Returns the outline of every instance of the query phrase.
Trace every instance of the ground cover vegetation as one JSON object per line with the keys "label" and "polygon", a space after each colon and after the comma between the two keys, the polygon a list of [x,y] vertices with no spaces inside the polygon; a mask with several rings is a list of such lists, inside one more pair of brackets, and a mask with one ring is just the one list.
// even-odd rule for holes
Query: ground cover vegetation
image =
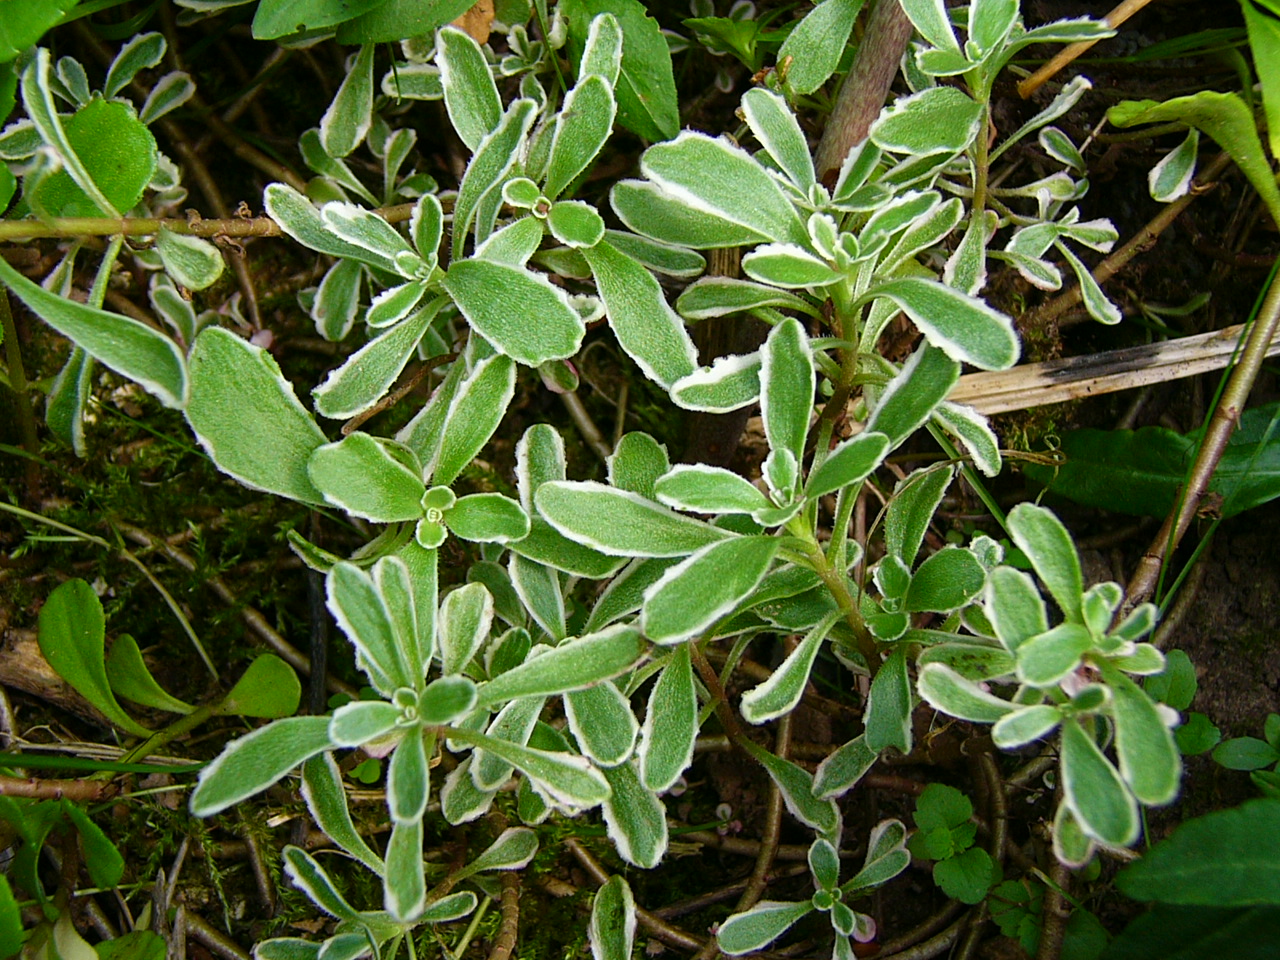
{"label": "ground cover vegetation", "polygon": [[[1269,353],[1280,311],[1275,273],[1257,272],[1233,294],[1207,267],[1144,274],[1143,257],[1215,184],[1240,196],[1214,270],[1272,264],[1274,251],[1246,252],[1251,228],[1280,212],[1272,159],[1280,139],[1280,10],[1253,0],[1210,25],[1166,13],[1157,40],[1121,27],[1143,2],[1107,11],[1017,0],[642,4],[635,0],[7,1],[0,24],[0,309],[4,346],[0,714],[0,955],[71,960],[203,955],[291,960],[420,957],[833,956],[1268,957],[1280,928],[1280,679],[1271,635],[1257,639],[1271,698],[1238,715],[1196,694],[1215,677],[1170,636],[1197,603],[1219,523],[1262,513],[1280,490]],[[1127,386],[1143,388],[1118,430],[1106,404],[1046,405]],[[1179,416],[1138,418],[1157,390],[1193,373],[1197,387],[1159,396]],[[1189,775],[1235,792],[1183,793]],[[1099,95],[1091,71],[1118,78]]]}

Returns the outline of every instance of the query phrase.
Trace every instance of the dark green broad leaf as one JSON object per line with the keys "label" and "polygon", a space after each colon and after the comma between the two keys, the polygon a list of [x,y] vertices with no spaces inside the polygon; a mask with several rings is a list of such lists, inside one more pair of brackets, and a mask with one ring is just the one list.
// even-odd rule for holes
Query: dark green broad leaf
{"label": "dark green broad leaf", "polygon": [[617,556],[675,557],[688,555],[705,546],[730,538],[732,534],[691,518],[685,517],[659,504],[633,493],[595,482],[565,482],[544,483],[536,492],[534,500],[539,513],[561,533],[602,553]]}
{"label": "dark green broad leaf", "polygon": [[136,382],[170,408],[180,409],[189,403],[188,367],[181,351],[173,340],[151,327],[136,320],[59,296],[28,279],[0,258],[0,280],[37,315],[52,327],[74,342],[90,355],[123,376]]}
{"label": "dark green broad leaf", "polygon": [[[39,40],[45,32],[58,23],[66,12],[76,6],[81,0],[8,0],[5,5],[4,17],[0,19],[0,64],[12,60]],[[7,118],[6,111],[0,121]]]}
{"label": "dark green broad leaf", "polygon": [[502,352],[523,364],[535,366],[550,360],[568,358],[578,351],[586,326],[566,293],[542,275],[505,264],[476,259],[454,262],[442,282],[472,327]]}
{"label": "dark green broad leaf", "polygon": [[149,737],[150,731],[134,720],[121,708],[112,691],[104,662],[105,619],[101,603],[89,584],[79,579],[71,579],[62,584],[51,593],[40,611],[38,638],[41,653],[59,675],[113,723],[134,736]]}
{"label": "dark green broad leaf", "polygon": [[[1061,449],[1066,462],[1056,467],[1028,466],[1028,474],[1058,494],[1079,503],[1130,514],[1164,516],[1173,508],[1198,444],[1197,434],[1182,435],[1162,427],[1148,427],[1133,431],[1076,430],[1064,433]],[[1280,404],[1274,403],[1244,411],[1210,483],[1210,491],[1222,497],[1220,512],[1225,519],[1275,498],[1280,491]]]}
{"label": "dark green broad leaf", "polygon": [[300,0],[261,0],[252,25],[254,39],[271,40],[294,33],[331,27],[378,7],[387,0]]}
{"label": "dark green broad leaf", "polygon": [[1151,910],[1132,921],[1100,956],[1099,960],[1219,960],[1228,956],[1234,960],[1273,960],[1276,946],[1280,941],[1280,908],[1272,906],[1258,907],[1196,907],[1179,904],[1156,903]]}
{"label": "dark green broad leaf", "polygon": [[345,44],[393,43],[406,38],[428,36],[437,28],[454,21],[474,5],[474,0],[371,0],[364,0],[367,11],[340,23],[337,32],[337,42]]}
{"label": "dark green broad leaf", "polygon": [[1280,865],[1273,854],[1280,842],[1280,800],[1258,798],[1231,809],[1213,812],[1180,825],[1169,838],[1155,845],[1142,859],[1126,868],[1116,880],[1122,891],[1136,899],[1192,906],[1236,907],[1263,905],[1280,907]]}
{"label": "dark green broad leaf", "polygon": [[617,20],[624,38],[620,73],[615,87],[618,123],[647,140],[658,141],[674,137],[680,129],[680,119],[669,47],[656,20],[649,16],[648,8],[638,0],[566,0],[559,8],[568,20],[570,51],[575,62],[580,60],[588,38],[591,22],[597,14],[611,13]]}
{"label": "dark green broad leaf", "polygon": [[640,623],[647,636],[656,643],[675,643],[695,636],[735,609],[760,583],[782,542],[776,537],[737,537],[708,545],[669,570],[646,592]]}
{"label": "dark green broad leaf", "polygon": [[155,138],[127,105],[117,102],[94,99],[61,123],[67,142],[90,179],[112,207],[104,211],[69,169],[60,170],[38,180],[38,187],[26,197],[33,210],[50,217],[89,217],[110,216],[126,212],[136,205],[155,172],[158,153]]}

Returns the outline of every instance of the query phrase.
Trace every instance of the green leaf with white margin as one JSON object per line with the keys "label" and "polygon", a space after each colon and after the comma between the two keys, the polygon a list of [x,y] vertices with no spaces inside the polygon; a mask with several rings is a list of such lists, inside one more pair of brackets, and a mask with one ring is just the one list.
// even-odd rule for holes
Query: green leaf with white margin
{"label": "green leaf with white margin", "polygon": [[750,277],[763,283],[786,289],[818,288],[840,281],[844,275],[832,267],[824,260],[813,255],[797,244],[791,243],[771,243],[756,248],[742,258],[742,269]]}
{"label": "green leaf with white margin", "polygon": [[442,676],[430,682],[418,698],[418,714],[422,723],[430,726],[460,721],[472,712],[476,702],[476,686],[470,679],[464,676]]}
{"label": "green leaf with white margin", "polygon": [[395,264],[361,247],[343,240],[329,228],[314,205],[301,193],[282,183],[271,183],[264,191],[264,209],[285,234],[309,249],[336,257],[350,259],[396,273]]}
{"label": "green leaf with white margin", "polygon": [[455,729],[450,733],[453,738],[468,743],[493,755],[521,770],[536,786],[556,803],[571,807],[592,807],[605,799],[611,794],[607,781],[585,758],[569,754],[546,751],[523,746],[470,731]]}
{"label": "green leaf with white margin", "polygon": [[649,646],[639,631],[630,625],[615,625],[593,634],[565,642],[480,686],[479,699],[480,706],[490,706],[520,697],[557,695],[572,690],[581,689],[622,674],[633,668],[648,652]]}
{"label": "green leaf with white margin", "polygon": [[675,509],[691,512],[718,514],[726,513],[749,514],[757,510],[768,508],[772,505],[762,492],[743,477],[727,469],[701,464],[679,464],[658,479],[654,492],[659,501]]}
{"label": "green leaf with white margin", "polygon": [[1152,168],[1148,175],[1149,194],[1158,202],[1166,203],[1174,201],[1187,193],[1195,173],[1199,142],[1199,130],[1193,127],[1189,129],[1186,137],[1176,148],[1168,153]]}
{"label": "green leaf with white margin", "polygon": [[1013,750],[1045,737],[1057,727],[1061,721],[1062,712],[1057,706],[1048,704],[1035,704],[1018,709],[1004,716],[994,724],[991,734],[993,743],[1002,750]]}
{"label": "green leaf with white margin", "polygon": [[817,768],[813,783],[813,793],[820,799],[837,798],[852,788],[879,759],[879,754],[866,745],[865,733],[847,742],[825,758]]}
{"label": "green leaf with white margin", "polygon": [[425,280],[415,280],[385,289],[373,297],[364,318],[365,322],[371,329],[378,330],[396,324],[411,313],[419,305],[430,284]]}
{"label": "green leaf with white margin", "polygon": [[403,922],[415,920],[422,911],[425,903],[425,882],[423,852],[423,827],[421,819],[394,823],[386,852],[386,872],[384,880],[384,906],[393,919]]}
{"label": "green leaf with white margin", "polygon": [[1075,623],[1083,623],[1082,601],[1083,581],[1079,558],[1071,535],[1053,513],[1047,509],[1031,503],[1022,503],[1009,512],[1007,526],[1011,538],[1017,547],[1022,550],[1068,620]]}
{"label": "green leaf with white margin", "polygon": [[1093,838],[1087,835],[1066,802],[1060,802],[1056,811],[1052,828],[1053,841],[1052,848],[1055,856],[1063,863],[1073,868],[1082,867],[1092,860],[1096,851],[1096,844]]}
{"label": "green leaf with white margin", "polygon": [[600,13],[591,19],[580,61],[578,73],[579,81],[591,75],[601,76],[612,87],[616,86],[621,70],[621,61],[623,50],[623,31],[616,17],[609,13]]}
{"label": "green leaf with white margin", "polygon": [[[652,240],[627,231],[607,229],[604,237],[621,252],[635,260],[649,270],[668,276],[684,279],[691,279],[701,274],[706,268],[706,259],[694,250]],[[585,279],[585,271],[580,275]]]}
{"label": "green leaf with white margin", "polygon": [[88,455],[84,435],[82,414],[91,392],[95,365],[92,357],[81,347],[73,346],[68,358],[54,380],[47,399],[45,413],[46,426],[59,439],[70,446],[78,457],[84,458]]}
{"label": "green leaf with white margin", "polygon": [[1015,653],[1025,640],[1047,632],[1049,628],[1045,604],[1032,578],[1026,573],[1010,567],[1001,566],[991,571],[985,590],[985,608],[987,616],[1000,641],[1010,652]]}
{"label": "green leaf with white margin", "polygon": [[910,613],[925,612],[948,613],[967,605],[982,589],[986,580],[986,571],[976,556],[967,549],[948,545],[926,558],[915,571],[904,597],[902,609]]}
{"label": "green leaf with white margin", "polygon": [[[741,226],[765,238],[782,243],[808,244],[808,232],[795,207],[781,186],[765,168],[745,151],[721,139],[685,130],[673,140],[650,147],[641,157],[641,171],[665,192],[696,210]],[[718,172],[714,178],[705,175],[710,169]]]}
{"label": "green leaf with white margin", "polygon": [[647,788],[657,793],[665,792],[677,781],[691,762],[698,728],[697,717],[697,699],[688,645],[678,645],[671,653],[650,694],[637,752],[641,779]]}
{"label": "green leaf with white margin", "polygon": [[981,723],[994,723],[1019,708],[1015,705],[990,694],[978,684],[965,678],[955,671],[941,663],[927,663],[919,669],[916,688],[921,697],[937,710],[960,719]]}
{"label": "green leaf with white margin", "polygon": [[359,914],[344,898],[320,864],[300,847],[286,845],[282,852],[285,870],[293,885],[304,892],[310,900],[331,916],[344,921],[359,922]]}
{"label": "green leaf with white margin", "polygon": [[906,848],[907,831],[903,823],[895,818],[880,821],[873,829],[868,839],[868,847],[863,866],[855,877],[842,887],[846,894],[868,889],[884,884],[903,871],[910,863],[911,858]]}
{"label": "green leaf with white margin", "polygon": [[1171,730],[1165,723],[1149,695],[1109,661],[1104,659],[1097,666],[1113,696],[1108,712],[1115,723],[1115,748],[1122,776],[1138,800],[1147,805],[1162,805],[1171,802],[1177,794],[1181,779],[1182,765],[1181,758]]}
{"label": "green leaf with white margin", "polygon": [[[372,406],[385,395],[403,370],[438,311],[429,307],[421,310],[377,336],[353,354],[339,367],[331,371],[323,382],[312,390],[316,411],[324,417],[342,419],[353,417]],[[358,291],[359,265],[349,261],[341,261],[355,265]]]}
{"label": "green leaf with white margin", "polygon": [[999,439],[991,428],[986,417],[971,407],[943,400],[933,412],[932,419],[961,443],[980,472],[989,477],[996,477],[1002,468],[1002,459],[1000,454]]}
{"label": "green leaf with white margin", "polygon": [[764,682],[742,695],[740,708],[742,715],[749,723],[760,724],[788,713],[795,707],[803,695],[812,667],[823,641],[842,614],[837,611],[829,614],[811,630],[804,637]]}
{"label": "green leaf with white margin", "polygon": [[156,235],[155,247],[160,256],[166,271],[177,284],[192,290],[202,290],[213,284],[222,275],[224,263],[221,253],[212,243],[198,237],[175,233],[162,227]]}
{"label": "green leaf with white margin", "polygon": [[833,800],[821,800],[815,797],[812,787],[812,777],[806,770],[787,760],[778,757],[745,738],[741,743],[765,768],[779,789],[789,812],[804,824],[834,843],[838,843],[841,826],[841,819],[838,807]]}
{"label": "green leaf with white margin", "polygon": [[546,482],[536,491],[534,500],[539,513],[561,533],[605,554],[620,556],[678,557],[687,555],[708,545],[730,538],[732,534],[691,518],[685,517],[639,495],[591,481],[577,482]]}
{"label": "green leaf with white margin", "polygon": [[329,232],[363,251],[363,258],[372,265],[388,264],[392,271],[407,278],[420,278],[428,272],[424,261],[394,226],[377,214],[356,204],[340,201],[326,203],[320,210],[320,219]]}
{"label": "green leaf with white margin", "polygon": [[613,682],[605,681],[590,687],[564,694],[564,704],[569,727],[582,753],[601,767],[617,766],[631,756],[639,728],[628,701]]}
{"label": "green leaf with white margin", "polygon": [[796,95],[807,96],[821,87],[836,70],[845,51],[858,14],[864,4],[864,0],[825,0],[814,7],[789,33],[778,54],[778,64],[788,64],[785,70],[779,71],[787,88]]}
{"label": "green leaf with white margin", "polygon": [[493,597],[482,583],[472,582],[453,590],[445,597],[440,609],[438,641],[442,670],[445,675],[462,674],[479,651],[489,634],[494,614]]}
{"label": "green leaf with white margin", "polygon": [[735,609],[756,587],[762,580],[781,544],[776,537],[737,537],[707,545],[664,573],[662,577],[646,591],[639,625],[654,643],[672,644],[695,636]]}
{"label": "green leaf with white margin", "polygon": [[[812,157],[806,137],[784,98],[762,87],[756,87],[743,94],[741,108],[745,120],[761,145],[793,184],[805,195],[816,182]],[[793,74],[799,67],[794,61],[787,73],[787,81],[798,93],[807,94],[817,87],[806,90],[797,89]],[[846,5],[852,3],[854,15],[863,0],[847,0]],[[781,62],[788,54],[784,51],[779,56]],[[795,30],[784,44],[792,42]],[[853,16],[848,20],[848,27],[852,28]]]}
{"label": "green leaf with white margin", "polygon": [[558,430],[549,424],[541,423],[528,427],[516,447],[516,476],[521,505],[529,513],[534,513],[533,494],[543,483],[566,479],[566,457],[564,441]]}
{"label": "green leaf with white margin", "polygon": [[436,457],[426,467],[435,484],[449,485],[477,455],[493,435],[502,419],[514,394],[515,384],[515,367],[510,358],[500,354],[479,361],[453,396],[443,421],[443,432]]}
{"label": "green leaf with white margin", "polygon": [[907,669],[905,644],[896,644],[889,656],[880,666],[872,682],[865,713],[866,741],[868,748],[879,752],[892,745],[904,754],[910,753],[912,741],[911,715],[912,711],[911,684]]}
{"label": "green leaf with white margin", "polygon": [[219,469],[252,489],[263,490],[306,503],[320,505],[327,502],[310,478],[306,467],[313,452],[327,439],[297,398],[289,381],[282,375],[272,355],[220,327],[207,327],[200,333],[190,354],[191,394],[184,413],[194,433]]}
{"label": "green leaf with white margin", "polygon": [[565,602],[560,577],[555,569],[514,553],[509,563],[510,580],[525,610],[553,640],[560,641],[568,636]]}
{"label": "green leaf with white margin", "polygon": [[408,675],[412,677],[424,677],[434,655],[438,588],[438,557],[435,551],[424,550],[410,538],[392,556],[380,558],[373,566],[374,581],[386,607],[395,632],[398,649],[402,650]]}
{"label": "green leaf with white margin", "polygon": [[652,183],[635,180],[623,180],[613,186],[610,193],[611,205],[624,225],[637,234],[659,242],[698,249],[705,249],[732,246],[752,246],[771,237],[752,228],[728,219],[712,211],[689,205],[685,198],[668,192]]}
{"label": "green leaf with white margin", "polygon": [[364,139],[372,122],[374,45],[368,44],[362,46],[320,123],[320,139],[325,152],[331,157],[342,158],[351,153]]}
{"label": "green leaf with white margin", "polygon": [[123,46],[110,65],[102,89],[103,97],[114,98],[129,84],[141,70],[155,68],[163,59],[168,45],[162,33],[152,32],[136,35]]}
{"label": "green leaf with white margin", "polygon": [[105,617],[101,603],[92,587],[81,579],[71,579],[58,586],[50,593],[39,613],[38,645],[46,660],[56,673],[117,726],[134,736],[148,737],[152,732],[131,718],[115,699],[104,662]]}
{"label": "green leaf with white margin", "polygon": [[551,284],[545,276],[523,269],[485,260],[471,259],[452,263],[442,283],[473,328],[503,353],[528,366],[536,366],[546,361],[570,357],[579,350],[586,326],[564,290]]}
{"label": "green leaf with white margin", "polygon": [[230,742],[219,756],[201,771],[197,786],[191,797],[190,808],[193,815],[203,817],[215,814],[269,787],[290,771],[312,757],[333,747],[329,734],[330,717],[303,716],[281,719]]}
{"label": "green leaf with white margin", "polygon": [[760,394],[760,353],[730,355],[718,358],[708,367],[701,368],[677,381],[670,389],[671,400],[684,409],[715,413],[727,413],[756,402]]}
{"label": "green leaf with white margin", "polygon": [[806,497],[814,499],[866,478],[878,467],[893,445],[889,437],[882,433],[866,429],[857,435],[841,443],[829,453],[819,466],[810,473],[805,490]]}
{"label": "green leaf with white margin", "polygon": [[815,909],[809,901],[792,903],[767,900],[762,900],[743,913],[734,914],[720,925],[716,936],[719,949],[727,955],[735,956],[759,950],[778,938],[796,923]]}
{"label": "green leaf with white margin", "polygon": [[339,441],[318,447],[311,455],[307,469],[312,482],[328,502],[356,516],[380,523],[416,520],[422,516],[421,500],[426,490],[419,465],[411,451],[391,441],[356,431]]}
{"label": "green leaf with white margin", "polygon": [[[381,592],[371,576],[353,563],[344,561],[334,565],[326,577],[327,607],[355,649],[360,667],[383,696],[391,698],[396,690],[403,688],[415,689],[420,679],[405,658],[407,653],[402,644],[402,637],[409,625],[396,624]],[[385,558],[378,563],[396,563],[395,558]]]}
{"label": "green leaf with white margin", "polygon": [[658,141],[675,136],[681,127],[670,50],[656,20],[649,16],[649,7],[638,0],[571,0],[559,8],[568,20],[570,49],[574,60],[590,41],[593,22],[599,14],[610,14],[616,18],[619,30],[625,39],[614,92],[618,102],[618,123],[647,140]]}
{"label": "green leaf with white margin", "polygon": [[476,153],[484,139],[498,127],[502,113],[500,97],[482,49],[471,36],[456,27],[447,26],[437,33],[438,50],[436,60],[439,67],[445,103],[451,122],[459,137],[472,153]]}
{"label": "green leaf with white margin", "polygon": [[636,924],[636,909],[631,891],[625,879],[620,875],[613,875],[601,886],[593,900],[588,934],[593,960],[631,960]]}
{"label": "green leaf with white margin", "polygon": [[529,534],[524,538],[511,544],[512,551],[529,559],[567,573],[595,580],[606,579],[618,571],[626,562],[625,557],[605,555],[563,535],[545,520],[536,515],[531,517]]}
{"label": "green leaf with white margin", "polygon": [[693,373],[697,366],[697,352],[682,320],[669,305],[657,280],[642,266],[606,241],[602,241],[593,247],[582,251],[591,268],[611,326],[620,344],[648,378],[669,388],[678,380]]}
{"label": "green leaf with white margin", "polygon": [[987,283],[987,244],[998,226],[998,219],[994,211],[984,211],[981,216],[971,218],[963,236],[944,266],[942,279],[945,284],[975,297]]}
{"label": "green leaf with white margin", "polygon": [[558,116],[550,148],[545,184],[545,196],[556,200],[595,159],[611,133],[616,110],[614,95],[607,80],[599,75],[587,75],[570,91]]}
{"label": "green leaf with white margin", "polygon": [[530,521],[528,516],[516,501],[499,493],[483,493],[464,496],[447,512],[445,521],[450,531],[460,538],[474,542],[495,543],[506,543],[523,539],[530,532]]}
{"label": "green leaf with white margin", "polygon": [[1119,323],[1124,317],[1118,306],[1109,299],[1089,269],[1065,244],[1059,242],[1054,245],[1071,267],[1076,276],[1080,288],[1081,298],[1090,316],[1101,323],[1112,325]]}
{"label": "green leaf with white margin", "polygon": [[899,558],[909,569],[913,566],[928,527],[955,474],[954,467],[947,466],[922,469],[910,474],[896,485],[886,513],[885,524],[886,549],[888,553]]}
{"label": "green leaf with white margin", "polygon": [[190,75],[183,71],[171,71],[159,79],[149,92],[138,115],[139,121],[148,126],[189,101],[196,94],[196,85]]}
{"label": "green leaf with white margin", "polygon": [[944,0],[900,0],[903,10],[911,21],[917,32],[928,41],[931,46],[941,50],[960,52],[960,47],[951,25]]}
{"label": "green leaf with white margin", "polygon": [[1061,682],[1080,665],[1083,654],[1091,648],[1094,643],[1088,629],[1077,623],[1066,622],[1058,625],[1045,633],[1028,639],[1018,646],[1016,657],[1016,675],[1020,682],[1039,688],[1053,687]]}
{"label": "green leaf with white margin", "polygon": [[885,150],[917,157],[941,153],[959,153],[968,148],[978,135],[983,107],[957,87],[937,86],[897,100],[881,114],[870,130],[870,138],[876,145]]}
{"label": "green leaf with white margin", "polygon": [[539,849],[539,841],[535,832],[525,827],[507,827],[486,850],[460,870],[452,874],[455,883],[465,878],[481,872],[493,870],[517,870],[527,866]]}
{"label": "green leaf with white margin", "polygon": [[341,774],[331,752],[308,759],[302,766],[302,795],[317,826],[336,844],[379,876],[385,872],[385,863],[366,843],[356,829],[348,807]]}
{"label": "green leaf with white margin", "polygon": [[605,233],[605,223],[595,209],[585,202],[573,200],[564,200],[554,203],[548,213],[546,220],[547,227],[556,240],[570,248],[583,249],[591,248],[601,241]]}
{"label": "green leaf with white margin", "polygon": [[[187,361],[173,340],[149,326],[133,319],[60,297],[29,280],[6,262],[0,261],[0,279],[31,311],[105,365],[126,378],[135,381],[169,408],[181,409],[189,403],[189,382]],[[239,420],[245,413],[241,408],[226,412]]]}
{"label": "green leaf with white margin", "polygon": [[452,893],[426,904],[421,913],[417,915],[417,923],[443,923],[459,919],[472,913],[478,904],[478,897],[474,892],[467,890]]}
{"label": "green leaf with white margin", "polygon": [[915,323],[932,345],[941,349],[954,360],[988,370],[1004,370],[1016,363],[1019,353],[1019,344],[1010,318],[978,299],[944,286],[936,281],[919,277],[900,277],[875,286],[855,302],[855,307],[882,297],[890,299]]}
{"label": "green leaf with white margin", "polygon": [[[545,697],[527,697],[510,700],[496,715],[485,731],[487,736],[523,746],[527,744],[538,721],[538,716],[545,704]],[[476,789],[485,793],[499,789],[511,776],[515,767],[498,755],[482,749],[476,749],[473,754],[474,759],[469,778]],[[478,798],[473,798],[471,803],[478,803]],[[460,799],[466,799],[464,794]]]}
{"label": "green leaf with white margin", "polygon": [[414,724],[394,750],[387,768],[386,791],[387,808],[394,824],[399,824],[420,821],[426,809],[429,787],[429,773],[422,728]]}
{"label": "green leaf with white margin", "polygon": [[607,458],[607,479],[612,486],[635,493],[650,500],[654,499],[657,480],[671,469],[670,461],[665,447],[648,434],[640,431],[630,431],[620,438],[611,456]]}
{"label": "green leaf with white margin", "polygon": [[715,276],[710,276],[698,280],[686,288],[676,300],[676,310],[690,322],[768,307],[789,309],[815,316],[815,309],[810,302],[794,294],[778,290],[774,287],[746,280]]}
{"label": "green leaf with white margin", "polygon": [[[455,202],[452,236],[452,255],[455,262],[460,262],[466,238],[479,207],[490,191],[497,189],[520,157],[521,147],[534,119],[536,107],[532,100],[521,99],[512,103],[503,115],[496,128],[480,142],[463,176]],[[477,232],[477,242],[483,242],[487,237],[488,227]]]}
{"label": "green leaf with white margin", "polygon": [[1138,837],[1140,825],[1136,802],[1118,773],[1103,753],[1092,736],[1083,729],[1078,720],[1069,716],[1063,720],[1060,773],[1065,803],[1087,836],[1111,846],[1127,846]]}
{"label": "green leaf with white margin", "polygon": [[761,351],[761,410],[765,431],[771,451],[789,451],[799,463],[803,458],[806,438],[813,409],[816,378],[812,349],[807,336],[798,320],[788,317],[772,329]]}
{"label": "green leaf with white margin", "polygon": [[608,835],[620,857],[628,863],[646,869],[656,868],[668,849],[668,830],[665,807],[661,800],[641,783],[633,762],[625,762],[602,771],[611,788],[611,795],[601,804]]}

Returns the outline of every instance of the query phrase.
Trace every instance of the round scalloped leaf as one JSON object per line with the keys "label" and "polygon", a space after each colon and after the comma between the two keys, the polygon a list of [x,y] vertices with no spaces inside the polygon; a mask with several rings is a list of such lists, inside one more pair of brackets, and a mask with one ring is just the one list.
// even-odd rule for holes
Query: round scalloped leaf
{"label": "round scalloped leaf", "polygon": [[[117,211],[127,211],[137,204],[156,169],[158,152],[154,136],[124,103],[94,99],[62,123],[67,139],[95,184]],[[32,207],[54,217],[96,217],[105,215],[64,169],[42,178],[28,200]]]}

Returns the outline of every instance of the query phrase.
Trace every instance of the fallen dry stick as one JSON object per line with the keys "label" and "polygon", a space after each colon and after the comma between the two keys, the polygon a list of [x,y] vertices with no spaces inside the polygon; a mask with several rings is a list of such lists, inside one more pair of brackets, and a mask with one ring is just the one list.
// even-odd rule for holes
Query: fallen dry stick
{"label": "fallen dry stick", "polygon": [[[968,405],[987,415],[1025,409],[1183,378],[1223,368],[1230,362],[1245,325],[1235,325],[1221,330],[1152,344],[1126,348],[1085,356],[1026,364],[1004,371],[972,373],[961,377],[948,400]],[[1280,340],[1272,340],[1266,356],[1280,355]]]}

